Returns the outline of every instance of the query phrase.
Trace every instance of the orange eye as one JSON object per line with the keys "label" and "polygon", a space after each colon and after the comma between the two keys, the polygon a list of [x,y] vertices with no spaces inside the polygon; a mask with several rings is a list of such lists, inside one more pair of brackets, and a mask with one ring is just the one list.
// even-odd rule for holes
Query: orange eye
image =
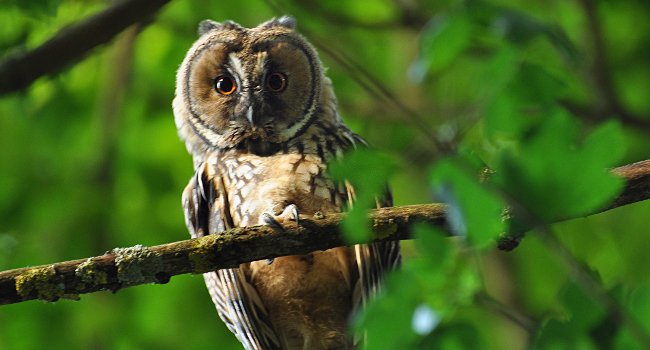
{"label": "orange eye", "polygon": [[282,91],[286,88],[287,84],[287,78],[285,74],[281,73],[273,73],[268,76],[267,80],[267,84],[266,84],[268,89],[273,92],[280,92]]}
{"label": "orange eye", "polygon": [[214,81],[214,89],[219,93],[223,95],[230,95],[235,91],[237,87],[236,83],[232,77],[223,75],[217,77]]}

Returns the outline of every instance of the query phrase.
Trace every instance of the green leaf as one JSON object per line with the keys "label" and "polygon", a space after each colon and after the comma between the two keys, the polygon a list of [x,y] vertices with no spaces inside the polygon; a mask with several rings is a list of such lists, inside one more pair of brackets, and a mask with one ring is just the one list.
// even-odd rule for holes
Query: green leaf
{"label": "green leaf", "polygon": [[560,294],[560,299],[564,309],[564,314],[562,318],[557,318],[549,320],[540,331],[536,343],[536,349],[597,349],[591,337],[591,332],[605,316],[605,311],[601,305],[596,302],[582,290],[583,287],[571,282],[566,284]]}
{"label": "green leaf", "polygon": [[449,241],[444,232],[432,226],[423,224],[416,224],[413,229],[413,235],[416,248],[422,257],[426,258],[427,264],[438,269],[453,263],[454,259],[453,251],[449,245]]}
{"label": "green leaf", "polygon": [[[626,311],[630,317],[637,321],[646,335],[650,334],[650,310],[650,285],[645,285],[631,291],[625,301],[625,307]],[[614,341],[615,349],[647,349],[647,343],[645,344],[640,342],[638,336],[631,332],[629,327],[622,326]]]}
{"label": "green leaf", "polygon": [[[497,72],[502,71],[502,73],[491,73],[487,74],[498,86],[497,92],[487,105],[485,117],[485,130],[488,137],[499,146],[503,146],[503,142],[509,142],[524,138],[537,125],[543,122],[545,117],[555,106],[555,101],[560,97],[565,85],[559,79],[547,72],[544,68],[534,64],[518,62],[516,55],[507,49],[503,49],[490,65]],[[506,65],[513,65],[517,68],[506,69],[497,67],[499,64]]]}
{"label": "green leaf", "polygon": [[473,1],[474,5],[469,8],[472,10],[472,16],[482,23],[484,23],[491,32],[513,44],[519,46],[525,46],[536,38],[541,37],[549,41],[558,52],[570,62],[575,62],[578,57],[578,49],[569,38],[564,29],[556,25],[550,25],[540,21],[535,18],[528,13],[504,6],[496,5],[486,1]]}
{"label": "green leaf", "polygon": [[54,16],[61,2],[60,0],[37,0],[29,1],[13,0],[9,0],[4,4],[19,8],[27,14],[34,16]]}
{"label": "green leaf", "polygon": [[555,103],[556,99],[561,96],[565,87],[565,83],[561,80],[550,73],[543,67],[536,64],[528,63],[524,62],[521,66],[516,78],[513,82],[510,92],[516,95],[525,105],[532,106],[545,106]]}
{"label": "green leaf", "polygon": [[[360,313],[355,321],[355,328],[359,334],[365,333],[363,348],[372,349],[391,349],[408,347],[408,344],[412,344],[418,337],[411,328],[411,321],[413,312],[422,299],[420,286],[413,279],[413,275],[405,271],[399,271],[388,276],[384,293],[372,300],[364,310]],[[388,318],[391,322],[385,322]]]}
{"label": "green leaf", "polygon": [[485,349],[487,345],[485,341],[481,336],[478,330],[469,323],[453,323],[444,325],[426,338],[417,348],[420,349],[435,349],[454,350],[477,349]]}
{"label": "green leaf", "polygon": [[512,82],[516,78],[521,66],[521,55],[520,51],[510,45],[502,45],[489,59],[484,65],[484,69],[481,75],[477,81],[481,88],[481,94],[490,97],[498,95],[504,91]]}
{"label": "green leaf", "polygon": [[365,334],[365,349],[410,349],[417,348],[437,333],[438,322],[452,317],[458,307],[471,303],[473,296],[480,287],[480,279],[472,264],[467,263],[472,259],[462,254],[456,242],[434,227],[422,224],[415,227],[415,244],[419,254],[403,262],[402,269],[392,272],[387,278],[383,293],[371,301],[356,319],[354,323],[357,334]]}
{"label": "green leaf", "polygon": [[560,298],[561,302],[569,316],[570,321],[570,325],[569,329],[574,333],[587,332],[599,322],[605,315],[605,311],[602,305],[597,303],[588,295],[583,290],[584,286],[581,286],[573,282],[568,282],[560,292]]}
{"label": "green leaf", "polygon": [[578,140],[579,124],[565,112],[556,108],[522,143],[517,153],[506,149],[497,163],[495,181],[514,197],[518,202],[541,218],[547,220],[555,220],[567,217],[573,217],[586,214],[604,205],[620,191],[623,182],[606,171],[620,157],[622,150],[622,138],[620,128],[614,123],[607,124],[593,131],[581,144]]}
{"label": "green leaf", "polygon": [[[438,196],[449,206],[448,221],[454,233],[468,238],[471,243],[479,247],[486,247],[492,244],[496,236],[504,232],[505,226],[502,216],[504,205],[498,196],[490,192],[478,182],[478,170],[471,174],[466,169],[459,166],[460,162],[450,159],[446,159],[437,163],[432,170],[431,182]],[[469,171],[476,170],[470,167]]]}
{"label": "green leaf", "polygon": [[505,139],[516,139],[530,127],[532,120],[521,115],[520,105],[517,97],[509,93],[502,93],[494,99],[490,103],[486,112],[485,125],[487,136],[494,140],[501,141]]}
{"label": "green leaf", "polygon": [[371,236],[367,214],[368,209],[376,207],[377,200],[382,198],[386,195],[388,179],[395,169],[395,161],[390,157],[380,152],[367,149],[359,149],[345,155],[340,161],[334,162],[329,165],[329,172],[333,178],[341,182],[348,181],[352,186],[356,195],[354,204],[342,224],[344,232],[350,243],[365,241]]}
{"label": "green leaf", "polygon": [[422,81],[427,74],[431,72],[437,72],[443,69],[452,63],[459,54],[460,54],[470,45],[473,32],[473,23],[467,13],[463,11],[441,14],[434,17],[424,29],[421,34],[420,41],[420,51],[418,57],[411,67],[411,76],[414,81],[418,82]]}
{"label": "green leaf", "polygon": [[619,123],[614,120],[609,120],[599,126],[588,135],[582,143],[582,147],[585,151],[592,155],[594,161],[596,161],[610,165],[614,164],[623,156],[625,149],[625,142],[622,129]]}

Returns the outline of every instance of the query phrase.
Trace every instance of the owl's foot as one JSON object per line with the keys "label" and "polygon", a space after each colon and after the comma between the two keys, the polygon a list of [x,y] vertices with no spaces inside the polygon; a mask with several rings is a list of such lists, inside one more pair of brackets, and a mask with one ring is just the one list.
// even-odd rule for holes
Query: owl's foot
{"label": "owl's foot", "polygon": [[288,204],[285,208],[281,214],[277,215],[268,212],[262,213],[260,220],[262,224],[268,225],[281,230],[285,230],[281,224],[289,220],[292,220],[299,224],[299,212],[298,207],[294,204]]}
{"label": "owl's foot", "polygon": [[[286,206],[282,213],[278,215],[273,214],[268,212],[262,213],[260,220],[262,224],[268,225],[280,230],[284,230],[282,223],[288,220],[294,220],[299,225],[299,212],[297,207],[295,204],[291,204]],[[267,264],[272,264],[275,259],[266,259]]]}

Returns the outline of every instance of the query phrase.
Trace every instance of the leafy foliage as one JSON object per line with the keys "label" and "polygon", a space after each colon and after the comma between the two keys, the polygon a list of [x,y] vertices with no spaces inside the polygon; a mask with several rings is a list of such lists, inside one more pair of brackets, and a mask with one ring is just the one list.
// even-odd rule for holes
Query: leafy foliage
{"label": "leafy foliage", "polygon": [[390,275],[386,283],[387,292],[375,300],[359,318],[357,324],[359,330],[368,330],[366,347],[374,349],[394,349],[398,347],[411,348],[425,348],[434,343],[452,342],[456,337],[456,327],[450,325],[450,333],[445,341],[437,338],[439,332],[432,332],[439,322],[451,319],[456,309],[470,304],[473,295],[480,286],[475,264],[472,264],[471,256],[462,251],[462,246],[444,238],[443,234],[429,227],[420,226],[415,233],[419,256],[405,261],[401,270]]}
{"label": "leafy foliage", "polygon": [[348,215],[343,223],[344,232],[351,243],[366,241],[372,236],[368,226],[367,210],[377,206],[377,200],[382,201],[384,196],[388,196],[386,184],[395,167],[394,160],[384,154],[365,149],[361,149],[351,153],[341,161],[332,163],[329,170],[331,175],[340,182],[348,181],[353,187],[355,191],[355,200],[353,208],[349,208]]}
{"label": "leafy foliage", "polygon": [[[237,2],[173,1],[148,26],[132,38],[125,34],[59,75],[41,79],[23,93],[0,97],[0,269],[6,269],[96,255],[117,246],[150,245],[186,238],[179,196],[192,171],[190,159],[177,137],[171,113],[175,70],[195,37],[195,25],[204,18],[232,19],[249,27],[282,12],[296,16],[299,30],[316,44],[332,77],[342,113],[348,124],[377,150],[361,150],[332,165],[333,174],[354,184],[358,201],[344,227],[354,242],[368,233],[365,212],[390,182],[396,205],[444,200],[450,207],[452,239],[427,226],[418,227],[414,242],[404,242],[404,268],[388,277],[385,290],[353,323],[369,349],[462,349],[585,348],[641,349],[650,347],[650,284],[646,202],[587,218],[549,225],[559,219],[583,215],[606,204],[622,187],[605,169],[649,157],[650,71],[647,62],[650,4],[640,1],[591,2],[505,0],[391,1],[267,1],[242,0]],[[2,307],[0,314],[0,348],[17,349],[120,348],[204,348],[215,343],[226,349],[239,347],[215,313],[199,276],[178,276],[165,286],[144,286],[117,293],[87,295],[79,303],[63,302],[48,305],[32,302]],[[3,56],[40,45],[61,28],[105,7],[98,1],[45,0],[33,2],[11,1],[0,4],[0,46]],[[512,254],[494,251],[494,237],[522,227],[537,227]],[[486,166],[495,173],[481,178]],[[556,240],[567,254],[557,251]]]}

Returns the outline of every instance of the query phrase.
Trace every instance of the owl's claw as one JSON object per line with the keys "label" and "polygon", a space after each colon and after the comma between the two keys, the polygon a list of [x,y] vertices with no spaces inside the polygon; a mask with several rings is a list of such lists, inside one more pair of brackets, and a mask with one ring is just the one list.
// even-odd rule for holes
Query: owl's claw
{"label": "owl's claw", "polygon": [[282,223],[288,220],[292,220],[299,224],[299,212],[298,207],[294,204],[288,204],[280,215],[275,215],[268,212],[262,213],[260,220],[262,224],[268,225],[283,230]]}
{"label": "owl's claw", "polygon": [[[295,204],[291,204],[286,207],[280,215],[275,215],[272,213],[266,212],[262,213],[260,218],[261,224],[268,225],[280,230],[284,230],[284,229],[281,223],[287,220],[294,220],[299,225],[299,213],[298,208]],[[274,262],[274,259],[266,259],[267,264],[270,265]]]}
{"label": "owl's claw", "polygon": [[261,214],[261,219],[260,217],[261,224],[271,226],[277,229],[283,229],[279,222],[278,222],[272,214],[266,212]]}
{"label": "owl's claw", "polygon": [[295,204],[291,204],[286,207],[281,215],[282,216],[288,215],[292,219],[296,222],[297,225],[299,225],[299,212],[298,208]]}

